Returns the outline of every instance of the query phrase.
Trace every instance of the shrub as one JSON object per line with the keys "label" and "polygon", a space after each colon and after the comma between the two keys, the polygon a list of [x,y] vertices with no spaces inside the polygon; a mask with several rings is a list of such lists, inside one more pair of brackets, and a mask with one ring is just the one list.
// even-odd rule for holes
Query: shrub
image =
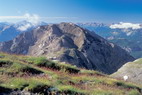
{"label": "shrub", "polygon": [[0,60],[0,67],[12,65],[13,62],[12,62],[8,60]]}
{"label": "shrub", "polygon": [[56,70],[61,70],[61,67],[57,64],[59,63],[50,62],[52,61],[47,61],[45,65],[46,67]]}
{"label": "shrub", "polygon": [[77,67],[67,64],[59,64],[48,60],[44,57],[32,57],[28,59],[28,62],[33,64],[39,66],[50,68],[56,70],[61,70],[65,72],[72,73],[78,73],[80,71]]}
{"label": "shrub", "polygon": [[36,81],[32,81],[28,84],[30,85],[26,88],[24,88],[31,92],[35,93],[38,92],[42,92],[43,94],[44,89],[48,87],[48,86],[42,83]]}
{"label": "shrub", "polygon": [[61,68],[62,71],[70,73],[77,73],[81,71],[75,66],[73,66],[69,64],[58,64]]}
{"label": "shrub", "polygon": [[120,86],[124,88],[133,89],[142,90],[142,88],[139,87],[133,84],[121,82],[119,81],[118,81],[114,83],[118,86]]}
{"label": "shrub", "polygon": [[13,63],[13,65],[11,65],[11,67],[7,69],[7,71],[6,72],[11,75],[18,73],[22,73],[21,74],[23,73],[32,74],[39,74],[44,72],[41,71],[36,69],[25,64],[17,63]]}
{"label": "shrub", "polygon": [[28,58],[28,62],[34,64],[38,66],[44,66],[47,61],[48,60],[44,57],[30,57],[32,58]]}

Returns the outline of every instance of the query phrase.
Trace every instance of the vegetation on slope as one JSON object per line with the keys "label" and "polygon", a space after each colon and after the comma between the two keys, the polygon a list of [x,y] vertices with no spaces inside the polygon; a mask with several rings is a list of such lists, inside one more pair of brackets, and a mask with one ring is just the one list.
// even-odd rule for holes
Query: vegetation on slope
{"label": "vegetation on slope", "polygon": [[5,54],[6,53],[0,53],[0,94],[9,94],[34,93],[49,95],[51,94],[54,95],[58,95],[56,94],[63,95],[67,94],[70,95],[141,95],[142,93],[142,87],[132,83],[125,82],[121,80],[119,80],[113,79],[108,76],[96,71],[87,70],[78,68],[69,64],[61,63],[54,62],[46,59],[47,58],[41,57],[21,56]]}

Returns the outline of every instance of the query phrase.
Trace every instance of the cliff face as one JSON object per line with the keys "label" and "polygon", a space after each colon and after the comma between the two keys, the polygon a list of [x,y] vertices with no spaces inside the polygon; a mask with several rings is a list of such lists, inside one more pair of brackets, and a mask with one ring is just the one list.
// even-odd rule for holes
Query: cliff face
{"label": "cliff face", "polygon": [[50,59],[62,61],[71,64],[75,65],[79,67],[95,70],[98,70],[107,73],[112,73],[116,71],[123,65],[127,62],[132,61],[135,59],[122,49],[112,43],[110,43],[101,37],[94,33],[84,29],[74,24],[70,23],[62,23],[60,24],[54,24],[46,26],[42,26],[37,28],[30,32],[26,32],[20,35],[13,40],[8,42],[0,43],[0,51],[11,53],[20,54],[26,54],[34,56],[45,56]]}

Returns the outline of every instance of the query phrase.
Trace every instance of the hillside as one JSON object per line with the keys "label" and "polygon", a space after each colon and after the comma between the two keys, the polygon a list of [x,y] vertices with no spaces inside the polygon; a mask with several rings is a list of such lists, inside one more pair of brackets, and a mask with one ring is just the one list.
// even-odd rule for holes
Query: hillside
{"label": "hillside", "polygon": [[39,94],[46,95],[58,95],[56,94],[65,95],[65,94],[72,95],[140,95],[142,94],[141,89],[142,91],[142,87],[138,86],[138,85],[120,80],[113,79],[108,76],[103,74],[96,71],[87,70],[78,68],[75,66],[68,64],[50,61],[43,57],[35,57],[19,55],[11,55],[3,53],[0,53],[0,95],[7,95],[12,94],[10,95],[15,95],[19,94],[26,95],[30,93],[33,94],[38,93],[35,95]]}
{"label": "hillside", "polygon": [[138,84],[141,84],[142,86],[142,59],[138,59],[132,62],[129,62],[122,66],[118,71],[111,75],[113,76],[113,77],[121,79],[123,78],[123,76],[127,75],[128,77],[128,81],[134,82]]}
{"label": "hillside", "polygon": [[72,23],[62,23],[58,24],[52,24],[44,26],[39,27],[29,32],[26,32],[18,36],[14,39],[10,41],[6,42],[0,43],[0,51],[17,54],[22,54],[36,56],[44,56],[49,59],[56,60],[63,62],[64,62],[75,65],[78,67],[84,68],[92,70],[97,70],[105,73],[110,74],[118,70],[121,66],[127,62],[133,61],[134,59],[133,57],[129,55],[126,51],[122,49],[118,46],[114,44],[109,42],[96,34],[95,33],[88,30],[82,28]]}

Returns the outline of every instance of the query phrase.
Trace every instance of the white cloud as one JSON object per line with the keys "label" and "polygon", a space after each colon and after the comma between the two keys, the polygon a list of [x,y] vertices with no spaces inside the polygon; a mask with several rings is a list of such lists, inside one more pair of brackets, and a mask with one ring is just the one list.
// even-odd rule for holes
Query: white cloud
{"label": "white cloud", "polygon": [[5,20],[14,19],[18,20],[16,19],[22,20],[26,20],[28,22],[30,23],[26,23],[16,28],[21,31],[25,31],[33,26],[37,26],[38,25],[40,21],[40,17],[38,15],[34,14],[31,14],[27,13],[22,16],[0,16],[0,20]]}
{"label": "white cloud", "polygon": [[21,31],[25,31],[30,28],[34,26],[37,26],[39,24],[40,18],[38,15],[34,14],[32,15],[28,13],[26,13],[23,17],[25,20],[29,22],[30,23],[26,23],[21,26],[20,25],[17,29]]}
{"label": "white cloud", "polygon": [[110,28],[114,29],[118,28],[123,29],[127,29],[131,28],[134,29],[138,29],[142,28],[140,24],[127,23],[119,22],[121,23],[117,24],[110,25]]}
{"label": "white cloud", "polygon": [[55,17],[40,17],[36,14],[31,14],[27,13],[22,16],[0,16],[0,20],[4,20],[5,18],[5,20],[10,19],[19,19],[23,20],[21,19],[26,20],[33,22],[35,22],[35,24],[38,20],[43,19],[50,20],[54,20],[52,19],[56,20],[59,19],[57,20],[62,19],[78,19],[78,17],[61,17],[63,16],[59,17],[61,16],[57,17],[59,16]]}
{"label": "white cloud", "polygon": [[25,13],[24,15],[20,16],[0,16],[0,21],[10,21],[11,20],[15,22],[16,21],[26,20],[26,21],[30,23],[24,24],[23,25],[18,27],[17,29],[21,31],[25,31],[31,27],[33,26],[37,26],[41,20],[41,19],[45,21],[51,21],[56,20],[56,21],[60,20],[64,20],[77,19],[77,17],[57,17],[59,16],[55,17],[41,17],[36,14]]}
{"label": "white cloud", "polygon": [[40,21],[40,17],[36,14],[31,14],[27,13],[22,16],[0,16],[0,20],[4,20],[5,18],[5,20],[10,19],[15,19],[28,20],[26,21],[33,23],[31,24],[36,24]]}
{"label": "white cloud", "polygon": [[33,26],[30,25],[32,24],[26,24],[22,26],[19,26],[17,29],[21,31],[25,31]]}
{"label": "white cloud", "polygon": [[22,17],[25,17],[27,21],[33,24],[33,25],[37,25],[39,23],[40,19],[40,17],[38,15],[34,14],[32,15],[28,13],[27,13]]}

